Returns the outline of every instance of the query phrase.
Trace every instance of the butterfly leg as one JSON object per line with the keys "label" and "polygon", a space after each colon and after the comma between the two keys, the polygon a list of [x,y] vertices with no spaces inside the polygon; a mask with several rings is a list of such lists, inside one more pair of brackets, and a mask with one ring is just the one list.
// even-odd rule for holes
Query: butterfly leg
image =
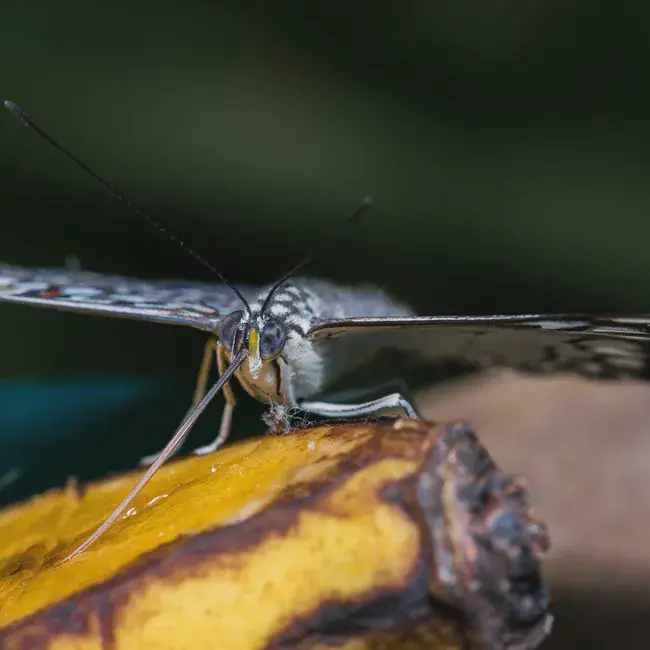
{"label": "butterfly leg", "polygon": [[405,411],[409,418],[417,418],[418,416],[416,411],[407,400],[403,398],[401,394],[397,393],[392,393],[381,398],[356,404],[344,404],[320,401],[302,401],[298,402],[298,406],[305,411],[321,416],[335,418],[350,418],[368,415],[380,410],[395,408],[401,408]]}
{"label": "butterfly leg", "polygon": [[[222,446],[227,440],[230,433],[232,421],[232,417],[236,401],[230,382],[226,382],[223,387],[222,390],[226,403],[223,410],[219,432],[216,438],[210,444],[196,448],[193,452],[196,455],[203,455],[212,453]],[[216,355],[218,371],[220,375],[224,372],[227,366],[222,346],[217,341],[216,346]],[[207,376],[203,384],[203,391],[205,392]]]}
{"label": "butterfly leg", "polygon": [[[207,384],[214,356],[216,355],[218,360],[218,342],[215,337],[211,337],[207,342],[205,346],[202,360],[198,374],[192,404],[184,418],[185,419],[194,408],[198,405],[205,395],[207,390]],[[160,451],[146,456],[140,460],[140,465],[146,467],[150,466],[158,456]],[[179,445],[174,453],[178,452],[182,445]],[[222,373],[221,367],[219,372]]]}
{"label": "butterfly leg", "polygon": [[[318,395],[318,401],[322,402],[335,403],[357,401],[367,399],[374,396],[383,395],[394,392],[399,393],[412,407],[414,402],[413,396],[406,382],[400,378],[396,378],[368,387],[361,387],[346,389],[334,392],[323,393]],[[413,408],[414,412],[417,409]]]}

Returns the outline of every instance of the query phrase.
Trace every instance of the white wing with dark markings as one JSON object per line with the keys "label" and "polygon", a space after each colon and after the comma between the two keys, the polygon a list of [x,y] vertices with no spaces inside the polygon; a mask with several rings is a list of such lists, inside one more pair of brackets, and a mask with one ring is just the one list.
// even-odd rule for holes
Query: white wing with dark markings
{"label": "white wing with dark markings", "polygon": [[[220,316],[240,307],[240,301],[231,289],[219,283],[193,282],[178,280],[158,280],[150,281],[83,271],[32,269],[0,264],[0,301],[47,307],[75,312],[145,320],[190,326],[206,330],[213,330]],[[252,297],[256,293],[253,288],[243,287],[242,294]]]}
{"label": "white wing with dark markings", "polygon": [[[404,306],[368,291],[342,289],[323,281],[309,281],[312,291],[319,299],[317,312],[342,313],[347,317],[319,319],[314,313],[316,322],[307,333],[307,338],[314,342],[332,340],[331,355],[337,357],[335,348],[344,352],[343,366],[359,351],[386,348],[400,350],[417,357],[420,363],[431,364],[447,360],[456,361],[474,368],[501,366],[534,373],[569,372],[600,379],[637,378],[650,380],[650,315],[619,316],[549,315],[544,314],[422,317],[410,315]],[[231,289],[220,283],[161,280],[150,281],[83,271],[32,269],[0,264],[0,301],[40,306],[69,311],[184,325],[214,332],[222,316],[242,307],[240,301]],[[247,301],[260,297],[261,288],[239,287]],[[355,318],[354,312],[366,315]]]}
{"label": "white wing with dark markings", "polygon": [[353,318],[324,321],[311,328],[307,337],[313,341],[330,339],[334,342],[343,341],[351,348],[355,347],[355,337],[363,337],[363,345],[379,350],[385,348],[397,349],[417,356],[422,363],[457,361],[477,369],[492,366],[506,367],[525,372],[539,373],[568,372],[599,379],[613,379],[634,378],[650,380],[650,315],[618,316],[602,316],[526,314],[519,315]]}

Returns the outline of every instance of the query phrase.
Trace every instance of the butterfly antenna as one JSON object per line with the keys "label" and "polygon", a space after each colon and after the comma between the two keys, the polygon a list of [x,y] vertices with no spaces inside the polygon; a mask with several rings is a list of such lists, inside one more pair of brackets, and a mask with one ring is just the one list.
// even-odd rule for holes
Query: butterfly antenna
{"label": "butterfly antenna", "polygon": [[194,258],[214,274],[235,293],[244,305],[249,315],[251,312],[249,304],[238,288],[229,282],[224,275],[200,255],[172,233],[164,226],[141,209],[132,201],[123,195],[82,161],[64,147],[29,118],[25,111],[12,101],[6,100],[4,106],[31,131],[64,155],[91,176],[123,203],[127,205],[163,234],[167,238]]}
{"label": "butterfly antenna", "polygon": [[66,562],[78,556],[86,550],[113,525],[158,470],[185,439],[194,423],[219,391],[243,362],[248,355],[248,350],[242,349],[199,404],[194,407],[181,424],[179,428],[142,477],[124,499],[104,522],[78,547],[61,562]]}
{"label": "butterfly antenna", "polygon": [[[267,295],[262,306],[261,312],[263,313],[268,306],[274,293],[291,277],[299,270],[312,261],[321,255],[335,243],[346,230],[339,230],[333,238],[328,239],[314,251],[306,256],[287,272],[272,286]],[[344,223],[345,226],[349,226],[359,222],[372,205],[373,199],[368,194],[350,217],[348,217]]]}

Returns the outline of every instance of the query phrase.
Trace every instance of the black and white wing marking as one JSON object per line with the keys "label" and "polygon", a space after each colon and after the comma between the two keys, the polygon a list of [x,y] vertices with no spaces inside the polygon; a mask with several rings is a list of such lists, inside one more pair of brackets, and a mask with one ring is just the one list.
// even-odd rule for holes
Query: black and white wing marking
{"label": "black and white wing marking", "polygon": [[596,379],[613,379],[634,378],[650,380],[650,315],[618,316],[595,316],[526,314],[520,315],[353,318],[324,321],[313,327],[307,335],[311,340],[338,339],[342,337],[352,343],[355,336],[369,337],[364,342],[377,349],[390,348],[414,354],[424,363],[457,361],[476,369],[499,366],[532,373],[568,372]]}
{"label": "black and white wing marking", "polygon": [[[39,306],[75,312],[136,319],[191,326],[207,330],[213,330],[220,315],[241,307],[240,301],[231,289],[219,283],[162,280],[146,281],[138,279],[80,271],[32,269],[0,264],[0,301]],[[254,289],[245,287],[241,291],[246,296],[255,294]]]}

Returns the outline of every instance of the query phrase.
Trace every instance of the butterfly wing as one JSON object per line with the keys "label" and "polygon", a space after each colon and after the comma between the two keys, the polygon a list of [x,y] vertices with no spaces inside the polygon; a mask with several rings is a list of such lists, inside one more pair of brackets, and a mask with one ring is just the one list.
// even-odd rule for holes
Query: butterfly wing
{"label": "butterfly wing", "polygon": [[[241,307],[240,301],[229,287],[216,283],[169,280],[146,281],[138,279],[80,271],[32,269],[0,264],[0,301],[48,307],[62,310],[153,321],[170,324],[186,325],[208,330],[213,329],[220,315]],[[251,296],[255,293],[252,288],[243,287],[242,294]]]}
{"label": "butterfly wing", "polygon": [[351,349],[360,345],[376,350],[387,348],[410,353],[425,363],[456,361],[475,369],[497,366],[506,367],[525,372],[542,373],[567,372],[600,379],[638,378],[650,380],[650,315],[599,317],[586,316],[526,314],[516,315],[356,318],[324,321],[309,330],[308,337],[315,341],[331,340],[334,345],[346,341]]}

